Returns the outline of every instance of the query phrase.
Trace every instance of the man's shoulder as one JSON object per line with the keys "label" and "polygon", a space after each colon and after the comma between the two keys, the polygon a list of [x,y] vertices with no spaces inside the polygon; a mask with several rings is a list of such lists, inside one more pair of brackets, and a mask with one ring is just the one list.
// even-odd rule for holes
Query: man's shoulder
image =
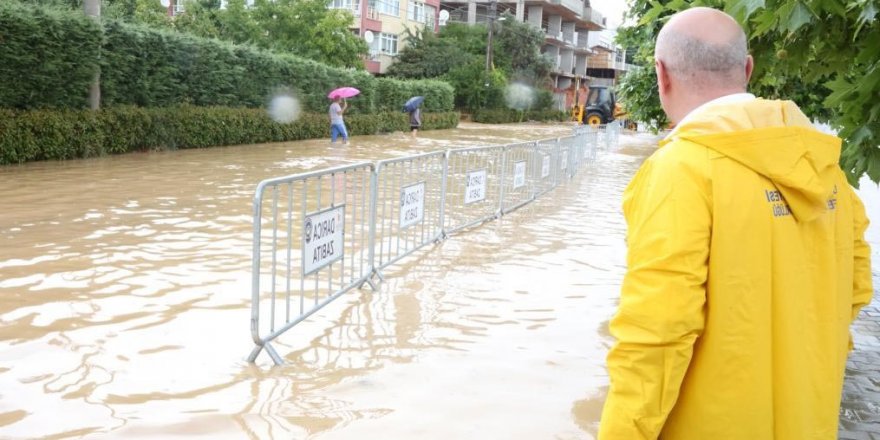
{"label": "man's shoulder", "polygon": [[683,164],[707,164],[707,161],[721,155],[706,146],[684,139],[678,138],[674,138],[665,143],[652,154],[650,160],[656,164],[670,165]]}

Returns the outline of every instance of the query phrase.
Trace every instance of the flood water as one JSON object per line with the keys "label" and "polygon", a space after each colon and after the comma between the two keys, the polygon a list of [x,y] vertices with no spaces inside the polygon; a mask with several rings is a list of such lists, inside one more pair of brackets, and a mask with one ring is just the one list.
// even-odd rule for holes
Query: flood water
{"label": "flood water", "polygon": [[[649,135],[622,135],[618,151],[601,153],[598,161],[542,198],[506,216],[438,243],[391,267],[379,292],[352,290],[272,343],[288,364],[275,368],[263,353],[255,366],[244,360],[253,346],[250,336],[251,197],[259,180],[337,165],[452,148],[499,144],[568,135],[569,125],[462,125],[459,129],[422,132],[416,141],[405,134],[353,138],[351,145],[329,145],[323,140],[170,152],[157,152],[57,163],[37,163],[0,169],[0,438],[136,438],[287,439],[418,438],[593,439],[607,385],[604,358],[611,341],[606,328],[615,307],[626,254],[619,196],[656,139]],[[880,193],[873,184],[865,184],[869,213],[880,213]],[[870,231],[877,273],[880,230],[875,223]]]}

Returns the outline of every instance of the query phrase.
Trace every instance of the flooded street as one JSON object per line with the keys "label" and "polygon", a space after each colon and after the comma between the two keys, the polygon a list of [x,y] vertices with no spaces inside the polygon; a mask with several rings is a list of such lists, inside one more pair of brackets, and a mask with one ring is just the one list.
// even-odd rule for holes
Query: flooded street
{"label": "flooded street", "polygon": [[[459,129],[421,132],[415,141],[406,134],[352,138],[351,145],[330,145],[324,140],[141,154],[57,163],[36,163],[0,168],[0,398],[0,438],[70,438],[351,439],[355,438],[422,439],[594,439],[607,383],[604,358],[611,341],[606,325],[615,308],[625,261],[624,226],[620,208],[620,194],[657,139],[649,134],[622,135],[618,151],[601,151],[597,163],[584,166],[574,179],[509,215],[430,246],[388,269],[379,292],[352,290],[272,343],[288,364],[274,368],[264,353],[253,366],[245,361],[253,345],[249,331],[253,188],[262,179],[358,162],[454,148],[492,145],[570,135],[570,125],[462,125]],[[880,264],[880,191],[865,179],[862,192],[873,224],[869,232],[876,282]]]}

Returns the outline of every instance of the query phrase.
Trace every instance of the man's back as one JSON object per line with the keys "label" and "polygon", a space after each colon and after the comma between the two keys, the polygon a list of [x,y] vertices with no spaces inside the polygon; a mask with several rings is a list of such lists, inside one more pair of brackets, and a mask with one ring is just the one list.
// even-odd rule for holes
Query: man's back
{"label": "man's back", "polygon": [[[720,105],[705,109],[678,126],[665,145],[642,168],[625,193],[624,209],[629,227],[630,269],[624,282],[620,311],[610,326],[619,343],[609,355],[609,371],[616,380],[603,419],[605,438],[653,438],[662,428],[662,439],[834,439],[837,432],[837,416],[853,306],[870,300],[870,270],[862,234],[866,225],[863,209],[837,165],[839,139],[812,131],[808,121],[792,103],[755,100],[746,104]],[[630,429],[613,425],[616,418],[637,421]]]}

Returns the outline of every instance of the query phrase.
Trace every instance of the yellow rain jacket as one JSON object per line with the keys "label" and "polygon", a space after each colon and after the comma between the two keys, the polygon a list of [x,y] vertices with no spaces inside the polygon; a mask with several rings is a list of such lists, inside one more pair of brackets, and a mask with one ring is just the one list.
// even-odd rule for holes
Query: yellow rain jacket
{"label": "yellow rain jacket", "polygon": [[670,440],[835,440],[845,364],[849,348],[849,324],[872,296],[869,250],[863,238],[867,223],[864,209],[838,165],[840,139],[817,132],[793,102],[755,99],[734,104],[708,104],[675,129],[640,169],[625,192],[623,205],[628,227],[628,271],[623,282],[619,309],[609,326],[617,342],[606,358],[611,384],[599,429],[599,440],[665,439]]}

